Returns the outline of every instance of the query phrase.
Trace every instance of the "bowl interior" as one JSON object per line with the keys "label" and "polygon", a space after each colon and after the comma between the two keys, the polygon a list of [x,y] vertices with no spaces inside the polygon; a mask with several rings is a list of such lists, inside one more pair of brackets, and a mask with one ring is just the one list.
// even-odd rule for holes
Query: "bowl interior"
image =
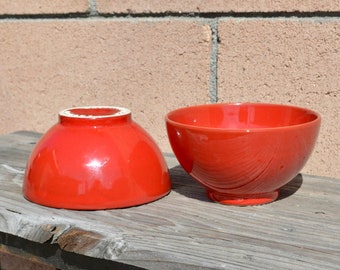
{"label": "bowl interior", "polygon": [[168,114],[167,120],[174,123],[184,125],[195,127],[201,127],[219,129],[260,129],[284,127],[299,125],[311,122],[315,120],[319,117],[317,113],[307,109],[297,107],[273,104],[247,103],[241,104],[212,104],[188,107],[176,110]]}

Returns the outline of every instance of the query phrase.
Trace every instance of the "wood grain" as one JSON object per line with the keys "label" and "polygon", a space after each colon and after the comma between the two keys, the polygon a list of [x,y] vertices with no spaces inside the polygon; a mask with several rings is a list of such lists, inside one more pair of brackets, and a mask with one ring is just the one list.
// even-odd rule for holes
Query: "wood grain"
{"label": "wood grain", "polygon": [[340,192],[338,186],[340,180],[300,174],[282,189],[279,200],[267,205],[248,207],[225,206],[209,201],[203,188],[197,184],[183,170],[172,155],[165,154],[170,170],[173,186],[169,195],[155,202],[136,207],[101,211],[76,211],[48,208],[29,202],[22,197],[21,189],[25,164],[30,152],[40,135],[32,132],[19,132],[0,136],[0,231],[10,235],[14,235],[42,244],[57,244],[61,250],[150,269],[340,269]]}

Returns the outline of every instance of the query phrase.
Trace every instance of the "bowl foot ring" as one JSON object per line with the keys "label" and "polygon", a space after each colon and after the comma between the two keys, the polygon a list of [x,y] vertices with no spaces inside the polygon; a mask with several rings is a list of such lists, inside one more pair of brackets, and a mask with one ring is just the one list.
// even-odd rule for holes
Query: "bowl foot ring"
{"label": "bowl foot ring", "polygon": [[210,190],[207,190],[207,196],[213,201],[217,202],[221,204],[229,205],[242,206],[246,206],[257,205],[266,204],[275,201],[278,197],[279,193],[278,190],[271,192],[266,193],[245,195],[239,194],[233,194],[221,193]]}

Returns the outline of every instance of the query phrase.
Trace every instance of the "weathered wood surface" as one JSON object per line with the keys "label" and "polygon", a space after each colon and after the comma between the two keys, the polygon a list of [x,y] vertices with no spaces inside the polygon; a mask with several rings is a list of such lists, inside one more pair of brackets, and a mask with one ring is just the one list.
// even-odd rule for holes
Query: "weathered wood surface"
{"label": "weathered wood surface", "polygon": [[306,175],[299,175],[283,188],[280,199],[273,203],[261,206],[243,207],[226,206],[210,202],[206,197],[203,189],[192,180],[180,167],[173,156],[165,155],[169,164],[173,185],[172,192],[164,198],[152,203],[132,208],[100,211],[76,211],[48,208],[31,203],[24,199],[21,192],[24,169],[27,158],[39,135],[28,132],[19,132],[12,134],[0,136],[0,231],[10,235],[14,235],[40,243],[58,243],[60,249],[93,257],[120,262],[128,265],[154,269],[340,269],[340,180]]}

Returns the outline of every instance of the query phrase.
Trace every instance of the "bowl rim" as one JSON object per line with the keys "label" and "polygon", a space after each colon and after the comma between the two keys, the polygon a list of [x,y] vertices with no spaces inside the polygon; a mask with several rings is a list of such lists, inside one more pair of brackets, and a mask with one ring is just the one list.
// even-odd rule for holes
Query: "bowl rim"
{"label": "bowl rim", "polygon": [[[166,114],[165,119],[166,123],[172,124],[172,125],[188,129],[195,130],[201,130],[215,132],[242,132],[246,133],[253,132],[260,132],[272,130],[273,131],[286,130],[290,130],[298,128],[303,126],[305,127],[313,125],[320,125],[321,119],[321,115],[317,112],[313,110],[303,107],[293,105],[274,103],[250,102],[242,102],[226,103],[214,103],[194,105],[190,105],[185,107],[181,107],[171,111]],[[285,126],[274,127],[238,128],[209,127],[202,126],[198,126],[187,124],[182,123],[169,119],[170,115],[182,110],[186,110],[194,108],[211,107],[236,106],[241,106],[243,105],[268,106],[272,106],[283,107],[305,111],[307,113],[313,114],[317,117],[310,121],[304,123]]]}

